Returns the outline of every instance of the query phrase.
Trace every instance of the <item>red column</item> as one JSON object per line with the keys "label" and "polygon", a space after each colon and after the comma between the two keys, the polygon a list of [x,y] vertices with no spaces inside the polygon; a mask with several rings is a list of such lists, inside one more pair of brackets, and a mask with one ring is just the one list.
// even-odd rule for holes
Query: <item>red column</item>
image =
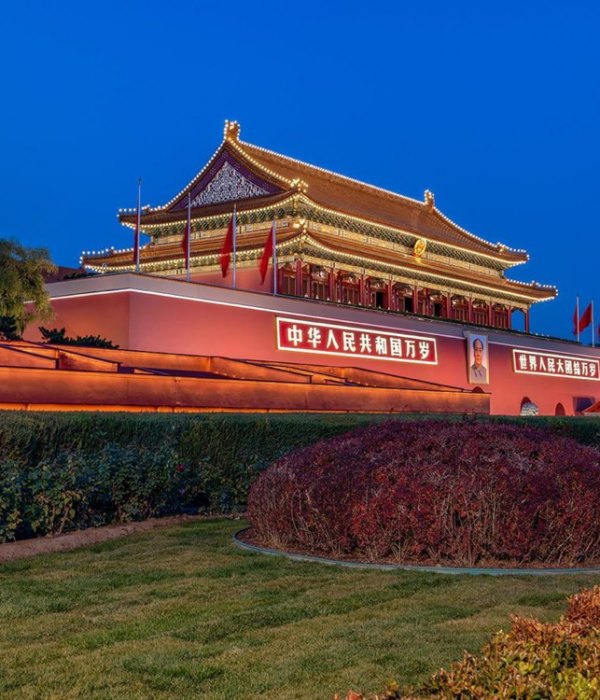
{"label": "red column", "polygon": [[297,259],[296,264],[296,296],[301,297],[302,295],[302,261]]}
{"label": "red column", "polygon": [[472,297],[469,297],[468,302],[468,320],[471,324],[473,321],[473,302]]}
{"label": "red column", "polygon": [[309,299],[312,298],[312,277],[313,267],[310,263],[308,266],[308,278],[307,291],[307,295]]}
{"label": "red column", "polygon": [[394,310],[394,302],[392,294],[393,290],[393,285],[391,280],[387,280],[387,295],[386,306],[388,310]]}
{"label": "red column", "polygon": [[530,313],[529,309],[526,309],[525,314],[525,330],[528,334],[530,331]]}
{"label": "red column", "polygon": [[335,290],[336,292],[335,277],[335,269],[332,267],[329,272],[329,295],[330,301],[336,301],[336,297]]}
{"label": "red column", "polygon": [[359,305],[365,305],[365,282],[364,275],[360,275],[359,280]]}
{"label": "red column", "polygon": [[426,289],[424,290],[425,300],[425,314],[427,315],[431,315],[431,303],[429,291],[430,290]]}
{"label": "red column", "polygon": [[453,312],[451,299],[451,295],[449,292],[446,297],[446,317],[449,319],[453,318]]}
{"label": "red column", "polygon": [[413,290],[413,310],[414,314],[419,312],[419,301],[418,286],[415,286]]}
{"label": "red column", "polygon": [[493,304],[492,302],[488,302],[488,325],[493,326]]}
{"label": "red column", "polygon": [[513,310],[511,306],[508,306],[507,311],[507,326],[510,330],[512,327],[512,312]]}

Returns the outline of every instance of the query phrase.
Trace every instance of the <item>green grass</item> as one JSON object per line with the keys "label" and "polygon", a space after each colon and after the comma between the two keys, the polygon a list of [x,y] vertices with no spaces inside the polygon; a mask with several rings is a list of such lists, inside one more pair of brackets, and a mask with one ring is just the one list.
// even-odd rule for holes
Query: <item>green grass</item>
{"label": "green grass", "polygon": [[416,573],[351,570],[260,555],[240,550],[231,544],[231,534],[244,523],[214,520],[180,526],[65,553],[0,566],[0,698],[42,700],[133,700],[175,699],[230,700],[329,700],[335,692],[345,693],[350,687],[367,691],[381,690],[389,676],[406,686],[418,683],[432,672],[460,658],[464,649],[476,652],[495,630],[509,627],[509,613],[518,612],[548,620],[555,619],[567,608],[563,597],[600,581],[600,577],[474,577]]}

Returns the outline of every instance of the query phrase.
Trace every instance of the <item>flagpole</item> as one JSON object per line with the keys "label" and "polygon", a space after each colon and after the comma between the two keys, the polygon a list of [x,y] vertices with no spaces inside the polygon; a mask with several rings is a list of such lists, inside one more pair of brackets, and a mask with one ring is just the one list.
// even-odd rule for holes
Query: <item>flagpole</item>
{"label": "flagpole", "polygon": [[580,312],[579,299],[579,295],[577,295],[576,312],[576,316],[577,320],[576,321],[577,340],[579,343],[580,339]]}
{"label": "flagpole", "polygon": [[273,244],[273,283],[274,295],[277,295],[277,279],[278,275],[277,264],[276,239],[276,222],[274,219],[272,228]]}
{"label": "flagpole", "polygon": [[233,280],[233,288],[236,288],[236,242],[237,227],[236,210],[236,206],[234,203],[233,216],[233,276],[232,274]]}
{"label": "flagpole", "polygon": [[591,306],[591,316],[592,322],[591,320],[592,336],[592,348],[595,347],[595,333],[594,312],[594,303],[592,299]]}
{"label": "flagpole", "polygon": [[187,281],[190,282],[190,277],[191,259],[190,255],[191,247],[191,195],[188,191],[188,211],[187,232],[186,251],[187,273]]}
{"label": "flagpole", "polygon": [[137,215],[137,220],[136,247],[136,273],[140,273],[140,236],[141,234],[140,229],[141,207],[141,177],[138,180],[138,192]]}

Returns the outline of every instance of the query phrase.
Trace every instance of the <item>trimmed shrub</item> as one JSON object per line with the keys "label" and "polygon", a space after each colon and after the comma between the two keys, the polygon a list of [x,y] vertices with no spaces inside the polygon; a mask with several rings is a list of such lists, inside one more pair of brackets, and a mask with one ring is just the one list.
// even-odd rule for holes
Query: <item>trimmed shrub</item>
{"label": "trimmed shrub", "polygon": [[433,676],[421,691],[422,697],[438,700],[454,698],[471,698],[475,700],[498,697],[528,700],[532,698],[551,698],[555,700],[595,700],[600,697],[600,586],[569,598],[569,611],[557,624],[544,624],[532,619],[514,617],[512,630],[508,633],[499,632],[477,657],[466,653],[461,662]]}
{"label": "trimmed shrub", "polygon": [[250,492],[248,513],[257,539],[264,544],[331,556],[367,560],[393,559],[398,561],[469,566],[486,564],[568,566],[600,561],[600,452],[546,431],[509,425],[426,421],[422,422],[390,422],[337,437],[284,456],[260,476]]}
{"label": "trimmed shrub", "polygon": [[175,452],[167,447],[157,450],[149,450],[109,444],[96,455],[85,455],[81,450],[60,452],[54,459],[44,459],[31,469],[17,462],[4,462],[0,471],[0,541],[7,541],[35,536],[56,535],[72,530],[118,522],[125,522],[185,511],[187,506],[199,500],[194,488],[195,481],[192,470],[176,464]]}
{"label": "trimmed shrub", "polygon": [[22,482],[20,464],[13,460],[8,460],[2,463],[0,470],[0,542],[2,542],[14,539],[22,518],[21,499]]}
{"label": "trimmed shrub", "polygon": [[[600,696],[600,586],[569,598],[569,611],[556,624],[545,624],[533,619],[513,617],[511,632],[496,634],[477,657],[466,652],[461,661],[433,676],[420,690],[418,696],[411,696],[413,700],[488,700],[492,698],[510,698],[516,700],[597,700]],[[382,695],[369,696],[369,700],[384,700],[401,697],[395,684],[388,684],[388,690]],[[350,691],[345,700],[368,700],[363,695]]]}
{"label": "trimmed shrub", "polygon": [[181,415],[0,412],[0,542],[42,535],[57,534],[87,527],[181,513],[226,513],[244,509],[250,485],[267,464],[291,449],[379,418],[366,416],[327,416],[209,415]]}
{"label": "trimmed shrub", "polygon": [[[61,413],[0,411],[0,541],[59,531],[64,513],[68,514],[61,531],[114,522],[121,518],[141,518],[146,513],[166,515],[182,512],[225,513],[245,508],[249,488],[261,471],[278,458],[290,451],[362,426],[385,421],[387,416],[357,414],[182,414],[115,413]],[[543,425],[589,444],[600,444],[600,426],[594,421],[572,418],[512,419],[481,418],[477,423],[484,432],[489,421],[509,420],[521,424]],[[145,479],[145,468],[169,475],[172,464],[185,466],[185,498],[158,484],[149,502],[143,490],[151,487]],[[405,414],[394,419],[404,423],[423,420],[423,416]],[[163,502],[156,499],[161,488],[167,495]],[[133,493],[140,488],[139,503]],[[78,474],[73,490],[73,472]],[[164,471],[156,461],[164,462]]]}

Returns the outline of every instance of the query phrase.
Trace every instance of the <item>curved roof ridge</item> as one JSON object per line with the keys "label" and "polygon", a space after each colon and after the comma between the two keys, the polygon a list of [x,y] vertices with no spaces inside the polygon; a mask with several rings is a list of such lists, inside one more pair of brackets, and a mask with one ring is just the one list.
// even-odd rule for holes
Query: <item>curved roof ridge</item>
{"label": "curved roof ridge", "polygon": [[[186,191],[194,186],[210,168],[226,145],[232,146],[234,150],[239,151],[250,160],[252,161],[251,157],[243,151],[235,141],[227,136],[227,123],[226,121],[225,135],[217,148],[207,162],[195,176],[173,197],[169,201],[162,205],[146,208],[150,212],[165,211],[180,198]],[[291,186],[291,181],[279,174],[262,167],[261,169],[266,171],[273,177]],[[134,207],[127,209],[120,209],[118,213],[124,213],[137,211]],[[260,164],[257,164],[260,168]]]}
{"label": "curved roof ridge", "polygon": [[221,150],[227,141],[228,140],[224,137],[222,141],[204,166],[192,179],[189,183],[180,190],[173,198],[163,205],[155,207],[151,207],[149,211],[159,211],[167,209],[182,195],[202,177],[216,159]]}
{"label": "curved roof ridge", "polygon": [[346,181],[368,190],[372,190],[378,193],[383,194],[391,198],[396,198],[401,199],[411,204],[416,205],[422,208],[426,206],[422,201],[401,194],[345,175],[300,160],[244,141],[238,140],[237,144],[243,149],[244,146],[248,146],[269,155],[289,161],[290,164],[297,165],[318,171],[327,176],[340,180]]}
{"label": "curved roof ridge", "polygon": [[494,243],[475,234],[462,227],[440,211],[436,206],[430,207],[428,203],[430,194],[433,202],[433,196],[426,189],[425,196],[425,202],[348,176],[306,162],[239,139],[233,142],[243,151],[244,146],[249,147],[267,155],[286,161],[291,165],[297,165],[320,173],[331,179],[350,183],[364,190],[385,196],[390,199],[398,199],[424,210],[431,210],[440,217],[445,224],[452,227],[464,235],[492,248],[499,249],[505,252],[521,254],[527,254],[526,250],[513,248],[500,242]]}
{"label": "curved roof ridge", "polygon": [[527,251],[524,249],[519,249],[513,248],[505,244],[498,242],[495,244],[485,239],[480,237],[465,229],[455,222],[442,212],[434,205],[432,208],[433,213],[440,217],[446,224],[450,225],[465,235],[478,241],[486,244],[498,249],[518,254],[526,254],[529,258]]}

